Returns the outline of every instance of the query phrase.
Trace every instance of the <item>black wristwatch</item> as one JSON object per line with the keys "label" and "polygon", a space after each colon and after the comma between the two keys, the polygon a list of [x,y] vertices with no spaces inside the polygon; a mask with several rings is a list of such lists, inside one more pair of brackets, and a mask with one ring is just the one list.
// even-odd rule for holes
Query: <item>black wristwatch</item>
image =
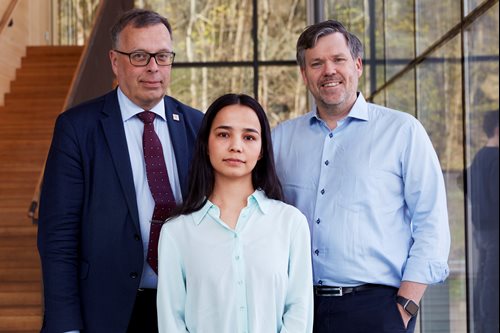
{"label": "black wristwatch", "polygon": [[396,298],[396,302],[401,305],[402,305],[404,309],[410,316],[414,317],[418,314],[419,307],[414,301],[406,298],[402,296],[398,295]]}

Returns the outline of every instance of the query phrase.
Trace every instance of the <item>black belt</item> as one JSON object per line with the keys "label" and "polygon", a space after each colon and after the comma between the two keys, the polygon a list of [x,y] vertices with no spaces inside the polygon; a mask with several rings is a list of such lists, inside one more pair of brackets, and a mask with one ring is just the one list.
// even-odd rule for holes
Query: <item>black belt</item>
{"label": "black belt", "polygon": [[352,287],[344,287],[324,286],[318,285],[314,286],[314,294],[317,296],[342,296],[350,293],[364,291],[377,288],[394,288],[389,286],[377,284],[365,284],[360,286]]}

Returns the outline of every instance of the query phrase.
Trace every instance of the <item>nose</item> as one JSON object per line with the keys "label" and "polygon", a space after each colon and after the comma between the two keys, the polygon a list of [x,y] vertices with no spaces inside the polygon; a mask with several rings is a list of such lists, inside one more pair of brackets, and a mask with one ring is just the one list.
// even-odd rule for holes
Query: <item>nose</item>
{"label": "nose", "polygon": [[325,70],[325,75],[335,74],[336,72],[336,64],[332,61],[327,61],[325,64],[324,68]]}
{"label": "nose", "polygon": [[241,140],[238,138],[233,137],[231,140],[230,149],[231,152],[241,152],[242,150]]}
{"label": "nose", "polygon": [[148,71],[149,71],[153,72],[158,71],[158,67],[159,67],[156,61],[156,58],[151,56],[147,65],[146,66]]}

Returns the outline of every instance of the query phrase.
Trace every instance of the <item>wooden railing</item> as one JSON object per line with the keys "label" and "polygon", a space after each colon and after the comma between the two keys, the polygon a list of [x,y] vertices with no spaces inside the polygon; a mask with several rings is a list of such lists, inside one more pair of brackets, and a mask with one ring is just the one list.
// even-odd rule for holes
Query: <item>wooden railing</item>
{"label": "wooden railing", "polygon": [[[108,52],[111,48],[111,40],[109,32],[117,17],[125,11],[134,7],[134,0],[108,1],[103,0],[99,5],[90,36],[84,47],[83,53],[74,76],[62,111],[89,99],[94,98],[103,94],[110,90],[113,86],[114,75],[112,71],[108,56]],[[42,170],[35,188],[32,201],[29,205],[28,215],[35,224],[38,219],[38,210],[40,194],[44,170]]]}
{"label": "wooden railing", "polygon": [[2,16],[0,20],[0,34],[2,33],[4,29],[8,24],[12,15],[13,12],[18,2],[18,0],[11,0],[5,11]]}

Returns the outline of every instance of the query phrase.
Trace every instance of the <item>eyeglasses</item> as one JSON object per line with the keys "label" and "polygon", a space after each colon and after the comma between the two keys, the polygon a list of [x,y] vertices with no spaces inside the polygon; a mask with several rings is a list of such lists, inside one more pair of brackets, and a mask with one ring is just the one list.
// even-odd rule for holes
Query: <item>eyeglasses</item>
{"label": "eyeglasses", "polygon": [[148,65],[152,57],[154,58],[158,66],[168,66],[172,64],[175,57],[175,53],[166,51],[162,52],[154,53],[150,53],[142,51],[138,51],[129,53],[123,52],[115,49],[114,51],[120,54],[127,55],[129,58],[130,62],[133,66],[140,67],[144,67]]}

